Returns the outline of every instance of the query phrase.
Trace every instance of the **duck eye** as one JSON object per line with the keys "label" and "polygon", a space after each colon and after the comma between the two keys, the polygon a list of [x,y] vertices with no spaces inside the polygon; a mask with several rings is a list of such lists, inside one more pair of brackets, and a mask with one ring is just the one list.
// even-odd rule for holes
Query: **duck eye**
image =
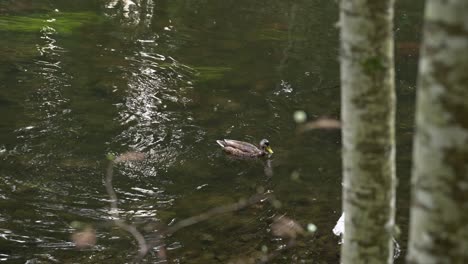
{"label": "duck eye", "polygon": [[267,141],[263,143],[265,144],[263,145],[269,146],[269,142]]}

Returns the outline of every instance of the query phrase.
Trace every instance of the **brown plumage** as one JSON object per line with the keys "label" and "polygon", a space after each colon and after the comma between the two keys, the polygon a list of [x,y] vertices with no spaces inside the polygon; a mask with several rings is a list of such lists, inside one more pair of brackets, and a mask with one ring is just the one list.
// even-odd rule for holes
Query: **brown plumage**
{"label": "brown plumage", "polygon": [[218,140],[216,141],[223,149],[227,153],[232,155],[244,157],[259,157],[272,154],[274,153],[269,145],[269,141],[265,139],[262,139],[258,147],[250,143],[236,140],[225,139],[223,140]]}

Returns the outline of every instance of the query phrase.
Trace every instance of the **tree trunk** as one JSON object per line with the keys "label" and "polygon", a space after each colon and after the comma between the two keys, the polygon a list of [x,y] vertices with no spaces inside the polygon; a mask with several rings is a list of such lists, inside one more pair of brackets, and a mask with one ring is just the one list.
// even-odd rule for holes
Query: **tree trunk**
{"label": "tree trunk", "polygon": [[343,122],[342,136],[343,146],[343,209],[346,214],[344,240],[342,248],[341,263],[393,263],[393,250],[392,233],[394,226],[395,204],[395,153],[394,134],[395,102],[393,48],[393,0],[342,0],[340,7],[341,47],[341,85],[342,107],[341,114]]}
{"label": "tree trunk", "polygon": [[468,263],[468,0],[432,0],[427,2],[425,13],[425,24],[423,44],[419,66],[419,73],[416,112],[416,131],[414,143],[412,185],[412,196],[410,230],[407,259],[409,263],[429,264],[434,263]]}

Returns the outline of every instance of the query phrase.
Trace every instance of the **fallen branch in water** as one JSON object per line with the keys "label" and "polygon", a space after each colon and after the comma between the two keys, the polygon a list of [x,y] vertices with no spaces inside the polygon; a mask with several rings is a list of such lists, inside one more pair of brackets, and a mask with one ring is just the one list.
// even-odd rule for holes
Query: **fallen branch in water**
{"label": "fallen branch in water", "polygon": [[108,157],[110,161],[106,171],[105,186],[108,194],[110,198],[110,212],[114,219],[113,220],[116,225],[124,230],[128,232],[135,238],[138,243],[139,247],[139,255],[148,253],[148,246],[144,237],[136,228],[135,226],[127,224],[120,218],[118,206],[118,198],[114,190],[112,182],[113,178],[113,168],[115,163],[127,161],[131,161],[142,160],[144,157],[144,155],[140,153],[128,152],[116,158],[112,157]]}
{"label": "fallen branch in water", "polygon": [[139,247],[138,255],[135,260],[138,264],[153,248],[158,247],[158,255],[161,259],[165,260],[167,256],[165,246],[164,239],[165,237],[173,234],[181,229],[188,227],[207,220],[215,216],[231,212],[238,211],[257,203],[269,200],[273,201],[271,194],[256,194],[247,199],[242,199],[235,203],[216,207],[198,215],[187,218],[180,221],[169,227],[162,227],[153,233],[151,240],[147,241],[140,231],[139,232],[135,226],[128,224],[120,218],[118,204],[118,198],[112,184],[113,176],[113,168],[115,164],[123,162],[136,161],[144,160],[144,154],[135,152],[127,152],[117,157],[111,156],[107,157],[110,161],[106,171],[105,186],[110,199],[110,212],[114,219],[113,220],[116,225],[131,234],[138,243]]}
{"label": "fallen branch in water", "polygon": [[[148,251],[152,248],[156,247],[160,247],[160,249],[165,251],[164,244],[164,237],[168,236],[173,234],[181,229],[188,227],[207,220],[215,216],[227,213],[241,210],[249,206],[253,205],[257,203],[266,201],[272,198],[270,194],[256,194],[247,199],[242,199],[238,202],[232,204],[216,207],[198,215],[194,216],[181,220],[173,225],[162,229],[155,232],[156,237],[152,241],[148,242]],[[139,256],[140,261],[147,253]],[[162,255],[166,255],[164,252]]]}
{"label": "fallen branch in water", "polygon": [[211,217],[230,212],[238,211],[245,208],[249,206],[260,202],[265,201],[269,198],[266,194],[256,194],[247,199],[241,199],[239,202],[227,205],[225,205],[213,208],[201,214],[184,219],[171,226],[166,230],[165,234],[172,234],[183,228],[196,224],[209,219]]}
{"label": "fallen branch in water", "polygon": [[[120,218],[117,195],[113,187],[113,171],[114,165],[119,163],[144,160],[145,154],[134,152],[127,152],[117,157],[109,156],[109,164],[106,171],[105,186],[110,199],[110,213],[116,226],[117,226],[131,234],[137,242],[139,247],[138,253],[134,262],[138,263],[144,259],[151,250],[155,250],[161,260],[167,260],[166,245],[164,239],[182,229],[210,219],[221,214],[238,211],[258,203],[268,201],[274,206],[279,202],[269,193],[260,193],[253,195],[247,199],[242,199],[238,202],[213,208],[196,216],[192,216],[177,222],[172,226],[159,225],[157,230],[155,231],[146,240],[143,235],[134,225],[128,224]],[[283,215],[274,219],[271,228],[273,235],[287,239],[287,244],[268,254],[264,252],[265,255],[260,258],[258,263],[267,263],[282,253],[288,250],[296,245],[296,238],[300,235],[306,234],[304,229],[294,220]],[[315,229],[311,230],[308,226],[308,231],[314,233]]]}

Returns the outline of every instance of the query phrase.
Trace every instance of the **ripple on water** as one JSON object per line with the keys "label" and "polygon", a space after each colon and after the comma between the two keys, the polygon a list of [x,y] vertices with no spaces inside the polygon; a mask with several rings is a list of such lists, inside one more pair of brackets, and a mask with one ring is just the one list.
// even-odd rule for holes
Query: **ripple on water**
{"label": "ripple on water", "polygon": [[186,95],[184,89],[191,77],[193,70],[172,58],[153,51],[155,47],[153,43],[142,42],[143,46],[148,45],[146,49],[126,58],[130,62],[130,66],[126,69],[129,73],[127,95],[123,104],[118,105],[119,113],[119,121],[125,129],[117,136],[116,141],[132,150],[147,153],[154,166],[164,170],[170,167],[178,160],[180,155],[190,150],[183,141],[187,133],[191,133],[198,138],[202,132],[200,128],[193,125],[193,117],[185,108],[185,104],[190,100]]}

